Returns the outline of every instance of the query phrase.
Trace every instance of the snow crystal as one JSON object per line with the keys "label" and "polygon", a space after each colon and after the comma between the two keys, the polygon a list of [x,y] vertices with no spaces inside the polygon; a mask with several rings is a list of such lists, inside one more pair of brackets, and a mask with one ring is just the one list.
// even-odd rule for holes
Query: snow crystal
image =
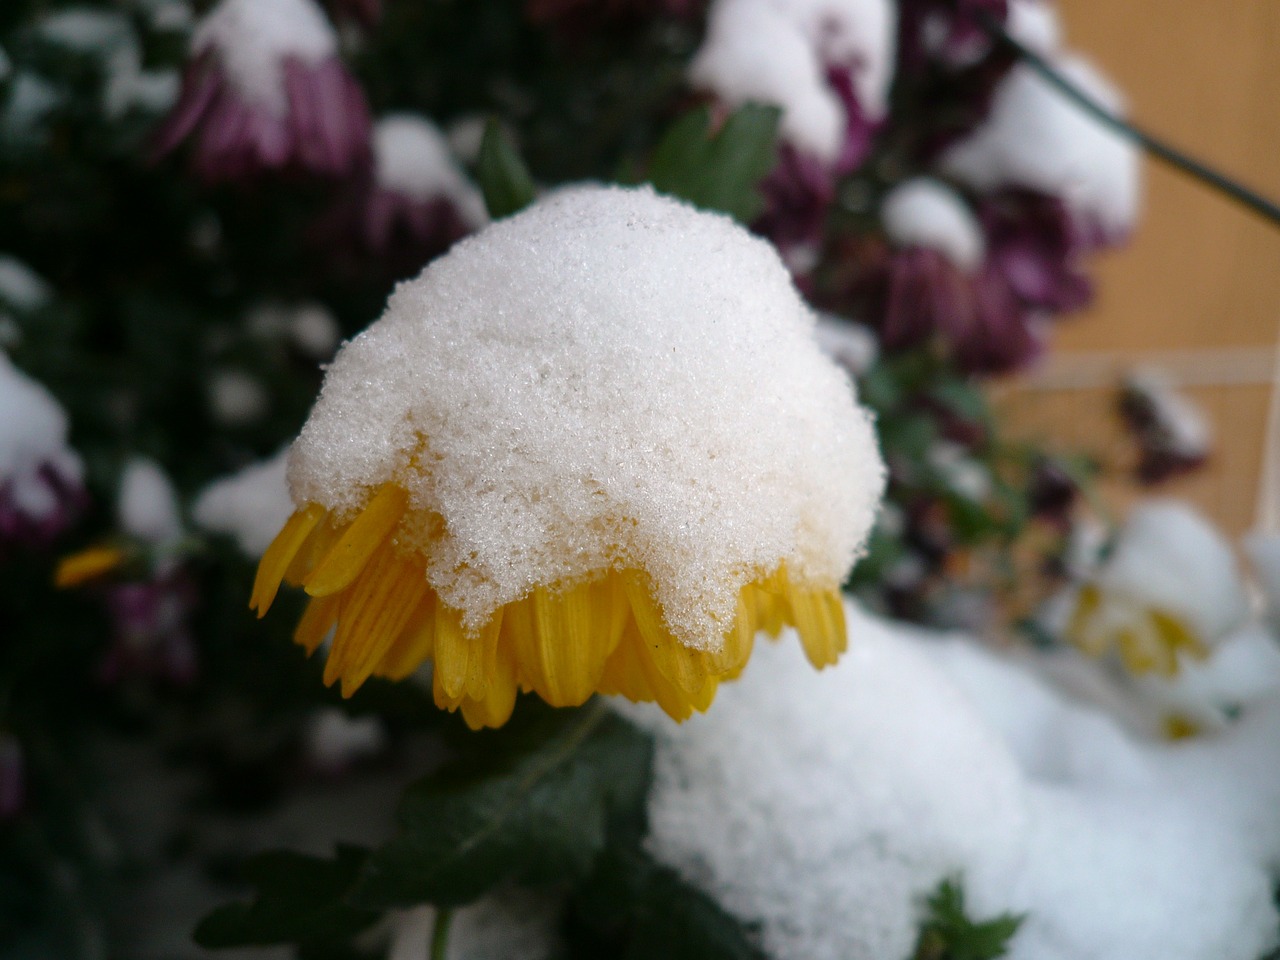
{"label": "snow crystal", "polygon": [[930,248],[943,253],[958,267],[972,271],[981,264],[984,254],[984,243],[981,226],[962,197],[941,182],[927,177],[918,177],[902,183],[893,189],[883,201],[881,215],[886,234],[897,246]]}
{"label": "snow crystal", "polygon": [[286,108],[283,72],[285,58],[296,58],[305,64],[313,64],[337,54],[337,36],[321,9],[311,0],[222,0],[199,22],[192,39],[192,54],[214,51],[232,84],[247,103],[282,115]]}
{"label": "snow crystal", "polygon": [[0,301],[12,309],[27,312],[36,310],[46,305],[52,297],[52,290],[47,282],[23,262],[9,255],[0,254]]}
{"label": "snow crystal", "polygon": [[383,483],[394,480],[410,491],[412,512],[400,529],[400,543],[422,552],[431,586],[476,629],[500,605],[522,598],[534,585],[570,583],[611,568],[647,570],[670,629],[688,646],[715,647],[733,617],[739,588],[784,562],[798,581],[832,586],[841,582],[870,529],[884,474],[868,414],[855,404],[849,379],[815,346],[812,317],[773,248],[730,221],[642,189],[584,187],[563,191],[465,241],[394,292],[383,318],[343,348],[329,369],[321,395],[291,454],[289,480],[295,503],[316,502],[347,518]]}
{"label": "snow crystal", "polygon": [[270,407],[270,399],[266,389],[260,381],[244,371],[233,369],[225,369],[211,374],[208,385],[210,411],[215,421],[225,426],[236,426],[251,423],[261,418]]}
{"label": "snow crystal", "polygon": [[1241,624],[1249,610],[1240,572],[1230,547],[1212,525],[1188,505],[1174,500],[1154,498],[1142,502],[1130,512],[1112,553],[1097,575],[1097,582],[1109,600],[1129,603],[1141,609],[1158,610],[1178,617],[1206,643],[1216,642]]}
{"label": "snow crystal", "polygon": [[[967,139],[951,148],[942,158],[946,173],[982,191],[1009,186],[1032,189],[1063,198],[1072,210],[1113,237],[1125,235],[1136,219],[1139,196],[1138,153],[1128,141],[1085,113],[1028,66],[1019,64],[999,83],[989,119]],[[1056,57],[1056,67],[1072,82],[1113,112],[1122,112],[1121,95],[1089,64],[1078,57]]]}
{"label": "snow crystal", "polygon": [[117,504],[117,513],[120,526],[127,534],[152,544],[161,545],[170,544],[182,536],[182,527],[176,493],[168,476],[160,465],[150,459],[135,457],[127,463],[122,474]]}
{"label": "snow crystal", "polygon": [[781,133],[787,140],[831,163],[839,155],[846,124],[845,109],[825,78],[828,66],[850,67],[859,104],[871,119],[879,119],[886,112],[896,30],[896,7],[880,0],[717,0],[710,13],[706,37],[688,70],[692,85],[713,92],[727,103],[735,106],[754,101],[782,107]]}
{"label": "snow crystal", "polygon": [[73,475],[80,471],[78,458],[65,447],[68,429],[66,414],[46,388],[17,369],[5,354],[0,353],[0,435],[0,483],[7,480],[16,482],[36,472],[42,463],[53,461],[66,466]]}
{"label": "snow crystal", "polygon": [[448,142],[436,126],[423,117],[411,114],[392,114],[380,120],[374,130],[375,175],[379,185],[417,200],[425,201],[440,197],[451,200],[469,227],[476,228],[489,221],[484,201],[478,189],[467,179],[451,154]]}
{"label": "snow crystal", "polygon": [[766,951],[781,960],[880,960],[910,956],[920,917],[920,902],[943,878],[962,871],[968,886],[999,882],[1015,865],[1026,829],[1023,788],[1013,759],[960,693],[916,646],[850,606],[850,650],[836,667],[817,675],[782,645],[762,642],[740,680],[719,690],[715,709],[675,727],[647,705],[617,707],[652,728],[658,740],[650,804],[651,850],[744,921],[761,922]]}
{"label": "snow crystal", "polygon": [[251,557],[260,557],[293,510],[286,481],[287,448],[268,460],[248,466],[233,475],[216,480],[199,493],[192,511],[192,517],[199,526],[209,531],[233,536],[244,553]]}

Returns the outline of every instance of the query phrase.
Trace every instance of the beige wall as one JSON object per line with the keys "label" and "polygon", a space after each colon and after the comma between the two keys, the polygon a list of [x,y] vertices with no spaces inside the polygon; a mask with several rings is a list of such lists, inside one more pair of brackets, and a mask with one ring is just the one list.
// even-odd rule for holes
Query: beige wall
{"label": "beige wall", "polygon": [[[1187,392],[1204,405],[1214,424],[1218,441],[1213,465],[1196,477],[1168,485],[1168,492],[1190,497],[1235,533],[1247,528],[1253,519],[1270,388],[1256,382],[1267,377],[1280,328],[1280,231],[1166,167],[1148,159],[1144,167],[1146,195],[1142,220],[1129,248],[1098,263],[1099,301],[1093,310],[1059,327],[1048,367],[1028,384],[1000,387],[999,400],[1018,431],[1118,451],[1109,393],[1096,385],[1133,358],[1164,362],[1193,384]],[[1280,0],[1061,0],[1068,43],[1098,63],[1128,95],[1132,116],[1151,130],[1274,197],[1280,198]]]}

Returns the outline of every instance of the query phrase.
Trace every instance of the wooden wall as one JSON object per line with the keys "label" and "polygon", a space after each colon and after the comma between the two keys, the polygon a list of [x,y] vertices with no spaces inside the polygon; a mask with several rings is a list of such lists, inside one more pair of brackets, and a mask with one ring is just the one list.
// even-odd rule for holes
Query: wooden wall
{"label": "wooden wall", "polygon": [[[1167,492],[1192,499],[1234,534],[1253,526],[1280,318],[1280,231],[1164,166],[1146,160],[1144,213],[1130,246],[1098,263],[1099,299],[1095,308],[1058,328],[1049,362],[1033,376],[997,387],[997,399],[1019,433],[1060,438],[1072,444],[1116,450],[1118,439],[1109,386],[1124,367],[1142,361],[1168,368],[1213,419],[1217,441],[1212,465],[1193,478],[1168,484]],[[1061,0],[1068,44],[1092,58],[1128,95],[1133,119],[1269,195],[1280,199],[1280,0]]]}

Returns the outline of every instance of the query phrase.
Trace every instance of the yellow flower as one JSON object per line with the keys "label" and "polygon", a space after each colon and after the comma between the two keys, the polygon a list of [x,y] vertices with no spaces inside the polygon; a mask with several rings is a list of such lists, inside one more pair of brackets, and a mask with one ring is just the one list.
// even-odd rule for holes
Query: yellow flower
{"label": "yellow flower", "polygon": [[816,349],[812,319],[773,249],[726,220],[641,190],[583,188],[561,193],[461,244],[393,295],[384,318],[343,349],[327,374],[320,400],[290,453],[289,482],[297,509],[261,559],[251,605],[265,615],[282,582],[301,586],[311,599],[294,638],[312,652],[333,632],[324,678],[349,695],[372,675],[400,680],[431,659],[435,701],[477,727],[502,725],[522,689],[558,706],[578,705],[597,692],[656,702],[677,721],[710,706],[718,684],[742,671],[758,631],[775,636],[791,625],[817,668],[833,663],[847,644],[839,588],[870,527],[884,477],[868,416],[855,405],[847,378]]}
{"label": "yellow flower", "polygon": [[1248,608],[1240,574],[1229,545],[1191,508],[1175,501],[1151,499],[1134,508],[1119,535],[1113,552],[1092,578],[1079,589],[1065,633],[1084,652],[1095,657],[1115,651],[1130,671],[1172,677],[1179,673],[1181,657],[1204,661],[1213,647],[1244,620]]}

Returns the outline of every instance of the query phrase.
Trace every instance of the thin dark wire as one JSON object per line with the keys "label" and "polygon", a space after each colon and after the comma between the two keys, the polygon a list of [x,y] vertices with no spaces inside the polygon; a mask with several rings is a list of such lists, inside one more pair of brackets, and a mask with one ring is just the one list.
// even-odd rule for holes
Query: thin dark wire
{"label": "thin dark wire", "polygon": [[1014,39],[994,16],[980,9],[973,14],[992,40],[1009,48],[1024,62],[1069,99],[1100,122],[1137,143],[1150,154],[1234,200],[1276,226],[1280,226],[1280,205],[1177,149],[1141,128],[1117,116],[1070,81],[1043,57]]}

